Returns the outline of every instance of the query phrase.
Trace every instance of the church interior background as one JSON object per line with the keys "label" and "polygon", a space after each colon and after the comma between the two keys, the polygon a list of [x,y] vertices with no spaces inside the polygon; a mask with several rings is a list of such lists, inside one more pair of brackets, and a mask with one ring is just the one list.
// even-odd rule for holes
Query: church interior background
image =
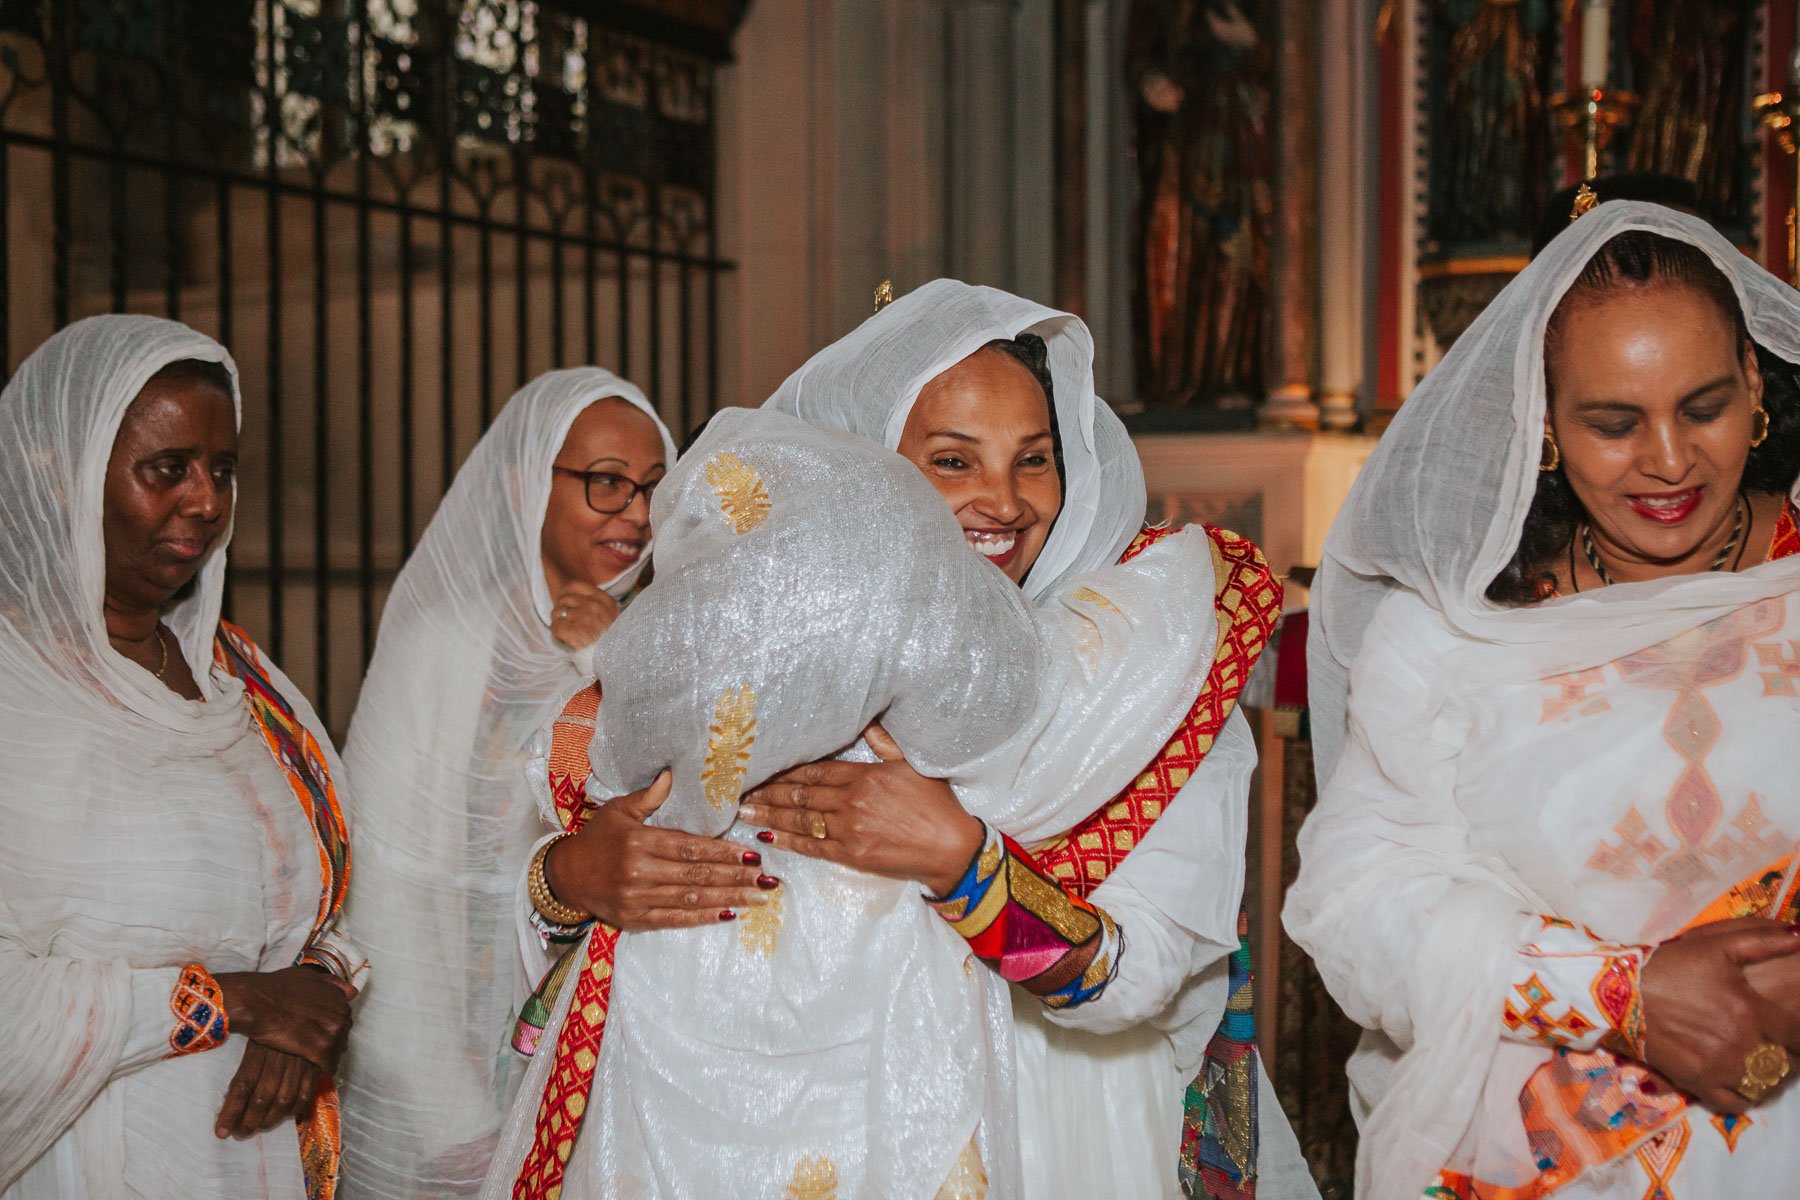
{"label": "church interior background", "polygon": [[[0,375],[62,323],[104,310],[167,312],[218,336],[236,352],[246,385],[245,459],[228,603],[341,731],[389,584],[461,459],[513,387],[549,367],[594,361],[639,381],[681,431],[722,405],[759,403],[805,356],[862,320],[882,279],[902,291],[941,274],[1001,286],[1084,315],[1096,335],[1100,389],[1132,425],[1151,485],[1151,520],[1209,520],[1256,538],[1289,581],[1295,607],[1338,502],[1408,391],[1521,265],[1554,192],[1598,171],[1661,171],[1693,182],[1703,210],[1754,257],[1792,279],[1797,5],[1780,0],[0,0]],[[1263,744],[1249,880],[1264,1055],[1328,1195],[1346,1195],[1354,1140],[1340,1071],[1353,1034],[1276,925],[1295,830],[1313,795],[1302,686],[1283,676],[1257,713]]]}

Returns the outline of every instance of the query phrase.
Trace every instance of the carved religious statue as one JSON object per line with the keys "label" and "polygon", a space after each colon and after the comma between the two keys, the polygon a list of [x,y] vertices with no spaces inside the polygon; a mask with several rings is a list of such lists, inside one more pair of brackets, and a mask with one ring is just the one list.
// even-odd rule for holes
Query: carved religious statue
{"label": "carved religious statue", "polygon": [[1268,306],[1272,209],[1273,0],[1133,0],[1126,70],[1135,95],[1135,160],[1140,192],[1136,237],[1134,315],[1139,398],[1151,407],[1249,407],[1263,392],[1265,314]]}

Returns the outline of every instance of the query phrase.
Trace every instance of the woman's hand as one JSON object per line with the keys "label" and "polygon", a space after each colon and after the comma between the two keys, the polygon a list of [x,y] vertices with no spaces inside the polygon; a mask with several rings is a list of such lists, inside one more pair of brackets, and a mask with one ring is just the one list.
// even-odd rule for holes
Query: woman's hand
{"label": "woman's hand", "polygon": [[826,760],[793,768],[746,794],[739,818],[772,831],[763,840],[786,849],[886,877],[919,882],[941,897],[956,887],[985,839],[983,823],[966,813],[947,782],[919,775],[880,724],[873,724],[864,732],[866,742],[881,761],[871,764]]}
{"label": "woman's hand", "polygon": [[691,927],[735,919],[735,909],[765,902],[781,881],[761,872],[761,855],[732,842],[646,826],[645,822],[668,797],[671,780],[666,769],[647,789],[614,798],[593,812],[579,833],[555,843],[544,862],[546,880],[557,900],[592,913],[608,924],[627,931]]}
{"label": "woman's hand", "polygon": [[617,600],[600,588],[590,583],[571,580],[555,598],[552,607],[551,632],[556,641],[570,649],[578,650],[591,645],[617,620],[621,610]]}
{"label": "woman's hand", "polygon": [[1753,1104],[1735,1090],[1744,1075],[1747,1056],[1760,1044],[1767,1041],[1800,1052],[1800,1016],[1758,992],[1747,975],[1759,964],[1784,963],[1800,950],[1800,936],[1788,925],[1760,919],[1741,919],[1707,924],[1657,947],[1639,977],[1644,1017],[1646,1063],[1718,1114],[1745,1113]]}
{"label": "woman's hand", "polygon": [[227,973],[214,976],[223,994],[229,1032],[240,1034],[266,1047],[305,1060],[327,1076],[333,1074],[344,1049],[351,1024],[350,1003],[358,989],[317,967],[298,966],[270,972]]}
{"label": "woman's hand", "polygon": [[215,1126],[215,1137],[249,1137],[310,1111],[317,1093],[319,1073],[314,1064],[251,1040],[238,1070],[228,1087]]}

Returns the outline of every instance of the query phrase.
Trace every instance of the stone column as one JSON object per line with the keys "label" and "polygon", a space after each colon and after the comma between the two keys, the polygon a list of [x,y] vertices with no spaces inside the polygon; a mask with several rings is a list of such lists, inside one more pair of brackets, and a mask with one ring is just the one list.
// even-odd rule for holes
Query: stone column
{"label": "stone column", "polygon": [[1317,430],[1321,415],[1314,397],[1314,327],[1317,310],[1317,259],[1314,222],[1317,209],[1317,153],[1316,86],[1321,7],[1337,7],[1343,0],[1322,6],[1315,0],[1279,0],[1277,27],[1276,149],[1268,372],[1268,395],[1260,410],[1259,421],[1264,427]]}
{"label": "stone column", "polygon": [[1364,131],[1365,94],[1363,60],[1371,36],[1359,19],[1363,6],[1356,0],[1329,0],[1319,5],[1318,145],[1320,417],[1323,429],[1340,432],[1352,430],[1358,422],[1357,400],[1365,378],[1364,343],[1368,146]]}

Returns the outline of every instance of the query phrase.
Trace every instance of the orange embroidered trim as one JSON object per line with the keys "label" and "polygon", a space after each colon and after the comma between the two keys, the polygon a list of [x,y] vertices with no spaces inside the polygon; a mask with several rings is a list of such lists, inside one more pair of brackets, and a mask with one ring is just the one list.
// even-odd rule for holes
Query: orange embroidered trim
{"label": "orange embroidered trim", "polygon": [[[1231,532],[1205,527],[1213,551],[1218,632],[1213,664],[1199,697],[1164,748],[1132,785],[1072,831],[1032,847],[1033,856],[1050,875],[1082,897],[1103,882],[1132,849],[1171,802],[1212,747],[1269,638],[1281,608],[1283,589],[1255,544]],[[1120,560],[1127,561],[1177,530],[1146,528],[1137,535]]]}
{"label": "orange embroidered trim", "polygon": [[[349,884],[351,861],[347,829],[323,748],[276,686],[253,639],[241,629],[222,619],[214,645],[215,665],[242,681],[253,721],[312,826],[317,847],[321,897],[313,929],[296,962],[319,965],[349,981],[355,970],[321,940],[340,915]],[[341,1162],[338,1094],[333,1078],[319,1080],[311,1116],[297,1124],[306,1200],[335,1200]]]}
{"label": "orange embroidered trim", "polygon": [[175,1057],[207,1051],[223,1043],[228,1035],[228,1021],[222,990],[212,975],[199,963],[184,966],[170,996],[170,1006],[176,1018],[176,1025],[169,1035],[170,1051],[166,1057]]}

